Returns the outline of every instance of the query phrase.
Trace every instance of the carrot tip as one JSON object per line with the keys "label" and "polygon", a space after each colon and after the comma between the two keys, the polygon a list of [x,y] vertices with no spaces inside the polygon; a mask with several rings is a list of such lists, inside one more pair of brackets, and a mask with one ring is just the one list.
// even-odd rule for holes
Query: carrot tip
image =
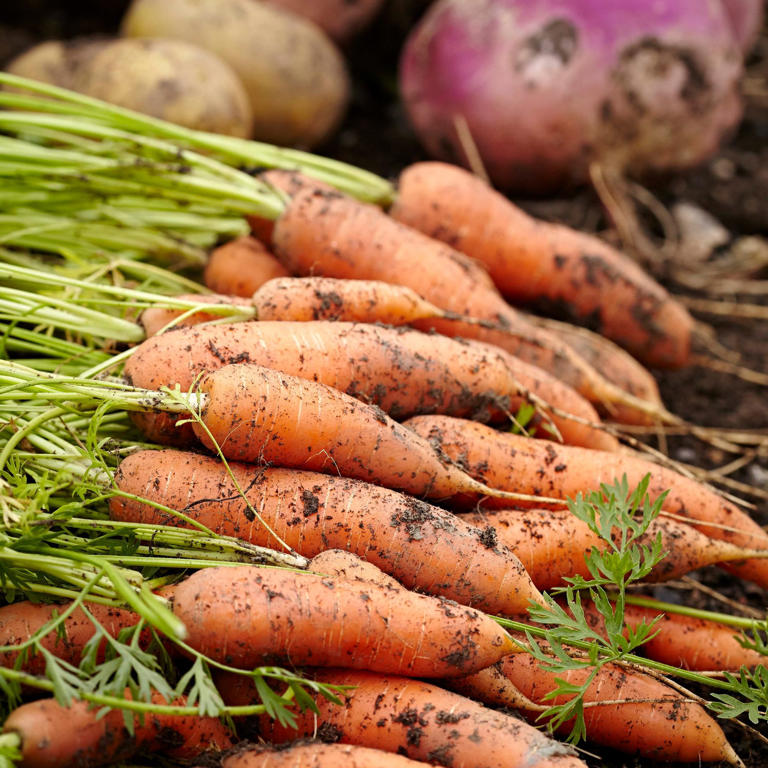
{"label": "carrot tip", "polygon": [[738,768],[745,768],[745,764],[737,754],[728,741],[725,741],[723,747],[723,759]]}

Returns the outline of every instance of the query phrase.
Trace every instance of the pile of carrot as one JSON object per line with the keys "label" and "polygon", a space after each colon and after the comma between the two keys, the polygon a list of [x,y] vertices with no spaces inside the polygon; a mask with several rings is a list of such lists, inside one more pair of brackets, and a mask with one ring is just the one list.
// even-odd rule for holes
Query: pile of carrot
{"label": "pile of carrot", "polygon": [[[562,768],[585,766],[574,750],[498,708],[513,708],[535,721],[549,705],[556,680],[490,614],[524,620],[532,606],[547,604],[542,592],[589,573],[584,555],[606,544],[566,509],[567,499],[625,475],[632,486],[650,472],[650,497],[670,491],[645,543],[660,536],[667,555],[648,580],[668,580],[713,563],[768,588],[768,534],[744,512],[701,484],[631,453],[600,418],[643,424],[675,420],[663,407],[652,374],[606,336],[650,366],[683,366],[690,358],[692,321],[680,304],[621,255],[590,237],[532,220],[463,170],[427,162],[402,173],[398,199],[389,214],[294,174],[269,172],[264,178],[291,198],[275,222],[251,217],[255,238],[241,238],[214,250],[203,277],[211,293],[194,297],[201,304],[238,304],[250,310],[251,321],[221,324],[214,311],[183,312],[158,302],[139,316],[146,338],[128,354],[122,378],[149,393],[132,417],[152,446],[130,446],[110,480],[109,516],[114,522],[194,527],[312,558],[308,573],[249,565],[204,568],[157,592],[188,631],[183,646],[168,640],[166,650],[182,670],[195,653],[215,667],[218,690],[227,706],[236,708],[260,702],[258,686],[240,672],[268,664],[302,668],[314,681],[349,687],[336,702],[310,696],[287,725],[265,714],[247,724],[267,744],[241,745],[221,758],[222,768],[341,765]],[[105,716],[80,701],[70,710],[51,698],[18,706],[2,728],[18,742],[22,766],[98,765],[149,749],[192,760],[204,749],[229,750],[234,734],[215,718]],[[585,696],[587,734],[592,741],[656,760],[740,762],[714,718],[679,691],[624,666],[603,666]],[[127,608],[90,603],[74,608],[57,632],[44,632],[55,611],[50,605],[20,601],[0,608],[0,667],[43,677],[46,653],[74,666],[104,657],[91,616],[113,637],[141,619]],[[647,647],[647,657],[693,669],[759,665],[759,654],[739,654],[726,628],[723,654],[692,654],[690,646],[705,644],[706,623],[687,623],[688,648],[675,646],[670,615]],[[529,317],[508,302],[557,304],[569,318],[590,319],[601,336]],[[17,648],[37,632],[41,653],[21,654]],[[587,668],[565,676],[576,685],[591,674]],[[650,614],[627,609],[628,625]],[[146,632],[136,643],[150,647]]]}

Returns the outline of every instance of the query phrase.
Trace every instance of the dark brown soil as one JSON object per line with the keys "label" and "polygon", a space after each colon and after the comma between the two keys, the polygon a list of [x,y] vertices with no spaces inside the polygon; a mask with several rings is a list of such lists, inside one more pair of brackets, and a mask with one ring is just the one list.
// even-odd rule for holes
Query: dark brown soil
{"label": "dark brown soil", "polygon": [[[394,178],[402,166],[425,157],[408,126],[396,98],[396,61],[404,34],[426,4],[426,0],[391,0],[376,25],[348,47],[347,52],[354,78],[354,99],[347,119],[336,137],[319,151]],[[699,169],[651,184],[654,193],[667,207],[679,201],[694,203],[715,216],[729,231],[733,239],[747,235],[768,236],[768,28],[749,61],[746,116],[738,132],[714,159]],[[743,430],[768,429],[768,389],[731,375],[699,366],[680,371],[656,371],[667,408],[696,424]],[[115,32],[127,0],[81,0],[77,4],[60,0],[28,0],[23,3],[4,3],[0,13],[0,65],[39,40]],[[768,374],[768,321],[699,316],[715,328],[718,341],[741,355],[741,365]],[[593,191],[580,190],[556,200],[516,201],[537,215],[613,236],[611,222]],[[756,504],[755,516],[764,524],[768,524],[768,437],[747,464],[730,476],[735,480],[762,489],[764,496],[745,497]],[[710,469],[728,463],[735,457],[691,437],[670,437],[665,443],[672,458]],[[713,568],[696,575],[732,600],[765,610],[765,592],[748,585],[738,584]],[[729,738],[750,768],[768,765],[768,745],[734,727],[728,727]],[[590,766],[610,768],[646,768],[655,764],[602,751],[599,758],[585,757]],[[679,592],[664,587],[656,593],[665,599],[717,608],[719,604],[698,590]],[[768,304],[761,295],[736,297],[746,302]],[[768,280],[768,269],[753,277]],[[686,293],[679,285],[667,284],[674,291]]]}

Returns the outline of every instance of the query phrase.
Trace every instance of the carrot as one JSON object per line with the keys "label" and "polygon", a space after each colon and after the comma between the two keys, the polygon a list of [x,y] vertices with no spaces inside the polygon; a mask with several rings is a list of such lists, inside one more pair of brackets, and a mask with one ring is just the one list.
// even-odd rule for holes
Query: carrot
{"label": "carrot", "polygon": [[[666,512],[683,517],[708,536],[745,548],[768,550],[768,534],[745,513],[708,487],[668,469],[633,455],[616,454],[533,440],[508,433],[504,434],[484,425],[442,416],[421,416],[410,420],[405,424],[455,460],[461,459],[463,468],[471,475],[495,487],[564,499],[591,491],[599,491],[601,483],[610,483],[626,474],[630,487],[636,487],[646,474],[652,474],[648,492],[653,500],[665,490],[670,490],[663,507]],[[768,560],[753,558],[740,563],[723,564],[724,568],[741,577],[768,587]]]}
{"label": "carrot", "polygon": [[[280,743],[317,732],[324,740],[372,747],[404,755],[412,759],[456,768],[585,768],[585,764],[574,756],[570,748],[553,740],[516,718],[484,707],[460,695],[425,682],[361,671],[325,670],[316,672],[316,680],[334,684],[356,686],[348,692],[342,707],[315,696],[318,715],[310,711],[296,714],[297,729],[291,729],[267,718],[260,718],[260,733],[265,740]],[[229,678],[222,675],[217,681],[225,700],[231,704],[250,703],[252,694],[240,681],[235,681],[236,688],[229,685]]]}
{"label": "carrot", "polygon": [[[260,468],[232,461],[229,467],[251,506],[243,499],[222,463],[215,459],[192,453],[166,450],[137,452],[123,459],[114,478],[119,491],[140,498],[113,497],[110,501],[111,517],[124,521],[182,525],[179,519],[141,501],[146,499],[180,511],[218,533],[233,536],[264,546],[278,546],[266,525],[285,543],[303,556],[313,559],[328,548],[340,548],[359,555],[409,588],[446,597],[494,613],[510,615],[526,612],[530,598],[539,602],[541,598],[516,556],[487,534],[442,509],[404,495],[357,480],[283,468]],[[253,517],[256,510],[263,523]]]}
{"label": "carrot", "polygon": [[427,440],[390,418],[377,406],[367,404],[331,387],[257,365],[241,364],[225,366],[201,377],[197,389],[202,398],[199,423],[192,424],[197,438],[209,449],[219,448],[225,458],[330,473],[363,480],[421,497],[445,500],[459,494],[503,498],[513,501],[517,494],[493,489],[474,479],[436,452]]}
{"label": "carrot", "polygon": [[439,677],[463,674],[483,668],[519,648],[509,635],[486,615],[451,601],[367,582],[363,583],[285,570],[247,566],[203,569],[176,586],[171,598],[174,612],[188,628],[188,645],[216,660],[244,669],[276,662],[369,669],[387,673]]}
{"label": "carrot", "polygon": [[428,764],[399,755],[372,748],[353,745],[329,744],[318,742],[305,741],[278,748],[266,745],[250,745],[227,757],[222,760],[222,768],[423,768]]}
{"label": "carrot", "polygon": [[[656,406],[660,415],[665,412],[656,380],[648,370],[622,348],[604,337],[585,328],[546,318],[542,318],[529,315],[529,319],[537,325],[546,329],[560,338],[571,347],[607,379],[624,391],[641,400]],[[597,404],[599,412],[618,423],[631,423],[640,421],[635,409],[630,406],[629,412],[621,402],[603,405]],[[652,424],[655,415],[649,412],[647,422]]]}
{"label": "carrot", "polygon": [[[478,527],[491,526],[500,542],[516,553],[539,590],[563,585],[563,577],[581,575],[587,579],[591,578],[584,555],[592,548],[602,550],[607,546],[587,525],[565,509],[488,510],[462,515],[463,519]],[[637,540],[638,545],[651,547],[657,536],[661,535],[665,557],[643,580],[650,582],[659,582],[674,579],[699,568],[716,563],[745,559],[745,549],[725,541],[711,538],[687,524],[661,515],[651,523],[646,533]]]}
{"label": "carrot", "polygon": [[[21,739],[21,768],[83,768],[124,761],[140,751],[161,752],[180,759],[198,757],[201,752],[211,749],[222,751],[231,747],[232,743],[228,730],[217,718],[197,716],[181,716],[162,714],[145,714],[143,720],[134,715],[133,735],[126,729],[123,712],[118,709],[109,710],[106,715],[100,717],[100,707],[94,707],[83,701],[77,701],[67,708],[52,698],[39,700],[20,706],[11,713],[3,727],[3,733],[16,733]],[[153,692],[152,701],[157,704],[166,704],[165,699]],[[173,703],[182,707],[186,701],[183,696]],[[131,698],[130,691],[126,688],[125,697]]]}
{"label": "carrot", "polygon": [[[39,654],[28,655],[19,661],[20,651],[2,649],[23,644],[45,627],[48,622],[65,611],[70,604],[54,605],[21,601],[0,607],[0,666],[11,667],[16,666],[31,674],[42,675],[45,670],[45,658]],[[58,630],[54,629],[40,637],[39,644],[52,654],[76,666],[80,663],[84,646],[96,634],[96,627],[82,608],[78,607],[63,621]],[[111,636],[116,637],[121,630],[136,625],[140,618],[129,610],[87,602],[86,608]]]}
{"label": "carrot", "polygon": [[[662,616],[655,629],[656,634],[642,646],[641,651],[647,657],[670,665],[698,671],[736,671],[743,666],[753,668],[768,663],[768,657],[743,646],[738,642],[736,629],[714,621],[672,613],[664,613],[657,609],[625,604],[624,609],[625,624],[632,629],[644,621],[647,625],[654,617]],[[585,614],[592,627],[598,628],[603,625],[602,617],[591,604],[584,604]]]}
{"label": "carrot", "polygon": [[[200,311],[189,314],[182,310],[165,308],[161,306],[153,306],[143,310],[139,316],[139,320],[144,330],[146,337],[154,336],[173,322],[173,328],[180,328],[222,319],[222,316],[211,312]],[[211,304],[233,305],[252,308],[252,316],[256,318],[256,311],[253,307],[252,301],[238,296],[232,296],[220,294],[182,294],[175,298]]]}
{"label": "carrot", "polygon": [[[182,329],[147,340],[138,346],[125,365],[125,376],[138,386],[154,389],[164,385],[176,384],[187,390],[199,374],[235,362],[250,362],[323,383],[377,405],[394,418],[401,419],[418,413],[441,412],[481,419],[502,418],[528,400],[528,391],[547,403],[590,423],[600,423],[593,407],[573,391],[544,372],[522,362],[496,348],[423,333],[416,330],[347,323],[320,321],[301,323],[267,322],[230,324]],[[609,449],[617,448],[616,440],[601,430],[553,414],[552,420],[567,441]],[[151,439],[164,443],[175,435],[173,420],[161,414],[139,417],[138,422]],[[191,428],[181,429],[189,438]]]}
{"label": "carrot", "polygon": [[686,309],[627,257],[597,238],[560,225],[543,222],[530,217],[480,179],[454,166],[435,162],[413,164],[400,175],[398,197],[390,214],[400,221],[448,243],[485,266],[503,295],[515,302],[538,302],[588,324],[601,334],[616,341],[647,364],[663,367],[681,367],[689,363],[693,321]]}
{"label": "carrot", "polygon": [[437,318],[459,319],[451,313],[437,307],[421,298],[416,292],[405,286],[371,280],[354,280],[315,276],[278,278],[268,281],[257,290],[252,298],[259,320],[303,321],[318,320],[336,320],[367,323],[383,323],[391,325],[406,325],[422,319]]}
{"label": "carrot", "polygon": [[215,249],[210,256],[204,272],[204,284],[216,293],[233,295],[248,298],[263,284],[273,278],[289,276],[288,272],[272,254],[257,240],[251,237],[241,237]]}
{"label": "carrot", "polygon": [[[714,762],[723,760],[736,765],[742,765],[716,721],[698,704],[689,700],[675,690],[650,676],[607,663],[598,672],[585,694],[584,718],[588,740],[650,759],[685,762]],[[587,668],[554,673],[545,671],[533,657],[527,654],[519,654],[516,658],[502,661],[501,667],[506,677],[528,697],[539,704],[558,704],[568,700],[573,695],[559,695],[545,701],[545,696],[556,688],[556,677],[579,687],[586,681],[591,670]],[[526,717],[537,719],[538,713],[524,713]],[[562,728],[567,733],[573,725],[567,722]]]}
{"label": "carrot", "polygon": [[[322,192],[309,187],[297,193],[275,224],[273,241],[276,254],[292,273],[299,275],[318,274],[332,277],[377,280],[405,285],[436,306],[457,314],[488,321],[493,327],[436,319],[418,322],[418,327],[435,330],[448,336],[461,336],[494,344],[561,379],[593,402],[631,402],[632,398],[607,381],[568,346],[551,334],[536,327],[505,302],[493,285],[488,275],[476,262],[447,246],[393,220],[380,210],[334,193]],[[648,404],[637,403],[645,419]]]}
{"label": "carrot", "polygon": [[340,549],[328,549],[318,554],[310,560],[309,570],[319,574],[347,580],[376,583],[393,588],[400,589],[404,587],[395,579],[371,563],[350,552]]}

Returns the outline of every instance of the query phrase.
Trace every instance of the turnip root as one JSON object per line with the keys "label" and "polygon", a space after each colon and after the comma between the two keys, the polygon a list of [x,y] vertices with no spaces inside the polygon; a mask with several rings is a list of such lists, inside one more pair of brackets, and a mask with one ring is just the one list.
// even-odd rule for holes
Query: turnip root
{"label": "turnip root", "polygon": [[621,0],[438,0],[411,34],[401,59],[401,92],[412,123],[430,154],[468,166],[473,142],[494,184],[506,189],[541,193],[586,180],[590,163],[596,161],[618,171],[634,174],[683,168],[697,164],[713,152],[724,134],[737,122],[741,111],[738,87],[742,59],[720,0]]}
{"label": "turnip root", "polygon": [[727,16],[731,24],[732,30],[736,41],[745,55],[749,52],[758,38],[764,15],[764,0],[721,0]]}
{"label": "turnip root", "polygon": [[250,104],[243,85],[229,65],[210,52],[189,43],[177,40],[144,39],[116,40],[99,40],[51,41],[36,46],[11,62],[7,69],[12,73],[63,87],[187,127],[247,138],[251,132],[253,118]]}
{"label": "turnip root", "polygon": [[343,59],[334,45],[316,25],[294,14],[255,0],[134,0],[123,21],[121,31],[124,36],[181,39],[200,46],[214,53],[228,63],[241,79],[250,98],[255,120],[253,138],[277,144],[311,147],[329,136],[343,117],[349,95],[349,82]]}

